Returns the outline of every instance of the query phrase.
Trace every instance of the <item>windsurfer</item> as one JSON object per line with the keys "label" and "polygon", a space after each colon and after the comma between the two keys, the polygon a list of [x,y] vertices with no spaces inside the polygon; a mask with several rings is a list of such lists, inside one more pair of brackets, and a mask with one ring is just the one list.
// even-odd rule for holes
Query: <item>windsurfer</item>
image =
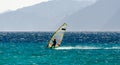
{"label": "windsurfer", "polygon": [[55,40],[54,38],[53,43],[51,47],[54,47],[55,48],[57,41],[56,43],[56,38]]}

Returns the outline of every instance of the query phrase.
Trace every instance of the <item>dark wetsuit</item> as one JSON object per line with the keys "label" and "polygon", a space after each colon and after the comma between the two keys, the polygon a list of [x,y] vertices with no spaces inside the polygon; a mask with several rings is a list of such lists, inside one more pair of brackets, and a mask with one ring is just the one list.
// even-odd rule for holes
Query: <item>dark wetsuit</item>
{"label": "dark wetsuit", "polygon": [[53,47],[55,47],[56,43],[57,43],[56,40],[54,40],[52,46]]}

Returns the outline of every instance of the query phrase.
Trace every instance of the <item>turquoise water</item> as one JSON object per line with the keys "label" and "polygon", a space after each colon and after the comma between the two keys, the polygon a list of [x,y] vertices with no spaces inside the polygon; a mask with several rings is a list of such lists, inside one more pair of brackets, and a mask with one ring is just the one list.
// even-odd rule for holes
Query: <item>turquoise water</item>
{"label": "turquoise water", "polygon": [[[56,49],[50,49],[46,48],[46,45],[48,41],[43,41],[46,39],[50,37],[52,33],[48,34],[49,33],[45,33],[45,35],[39,36],[39,35],[44,33],[33,33],[25,33],[24,35],[20,33],[16,33],[14,34],[15,36],[13,38],[13,33],[8,34],[8,33],[1,33],[0,37],[1,35],[0,41],[1,39],[0,46],[0,65],[120,65],[120,40],[119,35],[118,33],[113,35],[112,36],[112,37],[110,36],[111,34],[107,36],[102,35],[100,35],[106,37],[107,38],[103,38],[103,41],[98,43],[97,43],[99,40],[97,42],[95,41],[91,43],[87,40],[88,41],[84,40],[85,38],[89,38],[90,39],[95,37],[91,37],[98,34],[91,33],[93,34],[90,35],[92,36],[88,36],[88,32],[87,35],[85,32],[85,34],[87,37],[85,36],[82,37],[82,39],[80,36],[84,35],[84,34],[79,33],[79,36],[76,36],[75,37],[76,33],[71,33],[70,35],[67,35],[65,36],[62,44],[61,47],[60,47]],[[72,34],[73,34],[72,36],[75,40],[79,38],[78,37],[81,39],[85,41],[79,41],[70,40],[68,39],[72,39],[69,36]],[[38,42],[34,41],[35,42],[31,42],[29,35],[30,37],[30,35],[34,37],[31,37],[33,40],[34,38],[39,40]],[[105,43],[106,41],[105,41],[106,39],[108,40],[109,37],[110,41],[110,42]],[[9,34],[9,38],[7,40],[5,36],[8,36]],[[96,37],[100,39],[100,41],[102,40],[102,38]],[[27,34],[29,36],[24,36]],[[69,41],[67,43],[66,40],[68,40]],[[16,40],[18,41],[20,42],[16,42]],[[36,34],[38,35],[35,36],[35,34]],[[115,35],[117,36],[114,38]],[[49,35],[47,36],[46,36],[47,34]],[[22,39],[22,40],[19,39],[23,38]],[[118,39],[115,39],[116,37]],[[75,42],[73,43],[72,41],[73,41]],[[113,40],[110,39],[112,38]],[[29,41],[28,39],[29,37]],[[13,40],[14,38],[14,42]],[[94,40],[96,39],[92,39]],[[23,43],[22,41],[23,39]],[[5,41],[6,40],[8,41]],[[104,41],[104,44],[103,42]]]}

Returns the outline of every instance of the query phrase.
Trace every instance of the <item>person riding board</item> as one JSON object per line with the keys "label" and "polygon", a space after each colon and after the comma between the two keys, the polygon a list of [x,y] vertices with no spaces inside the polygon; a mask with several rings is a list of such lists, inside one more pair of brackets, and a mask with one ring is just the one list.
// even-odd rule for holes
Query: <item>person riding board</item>
{"label": "person riding board", "polygon": [[56,39],[54,39],[53,42],[52,47],[51,45],[51,49],[53,46],[55,48],[57,41],[56,43]]}

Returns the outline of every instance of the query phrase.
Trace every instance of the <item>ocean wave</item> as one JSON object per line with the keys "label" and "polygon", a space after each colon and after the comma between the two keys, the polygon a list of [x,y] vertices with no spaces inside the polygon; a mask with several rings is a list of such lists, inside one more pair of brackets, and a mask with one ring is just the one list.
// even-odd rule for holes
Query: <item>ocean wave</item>
{"label": "ocean wave", "polygon": [[[120,41],[120,33],[118,32],[66,32],[64,38],[62,42],[65,43],[70,43],[72,45],[74,43],[78,45],[77,43],[97,43],[102,44],[100,43],[104,44],[102,43],[112,44],[110,43],[114,44],[118,43],[119,45]],[[47,42],[49,41],[53,33],[54,32],[0,32],[0,42],[3,43],[8,43],[10,42],[15,43],[19,43],[23,42],[21,43],[27,43],[25,42],[30,43],[34,43]]]}
{"label": "ocean wave", "polygon": [[97,49],[120,49],[120,47],[98,47],[86,46],[65,46],[56,48],[54,49],[58,50],[65,50],[78,49],[94,49],[92,50]]}
{"label": "ocean wave", "polygon": [[99,47],[95,47],[85,46],[66,46],[62,47],[55,48],[58,49],[101,49]]}
{"label": "ocean wave", "polygon": [[106,49],[120,49],[120,47],[109,47],[107,48],[103,48]]}

